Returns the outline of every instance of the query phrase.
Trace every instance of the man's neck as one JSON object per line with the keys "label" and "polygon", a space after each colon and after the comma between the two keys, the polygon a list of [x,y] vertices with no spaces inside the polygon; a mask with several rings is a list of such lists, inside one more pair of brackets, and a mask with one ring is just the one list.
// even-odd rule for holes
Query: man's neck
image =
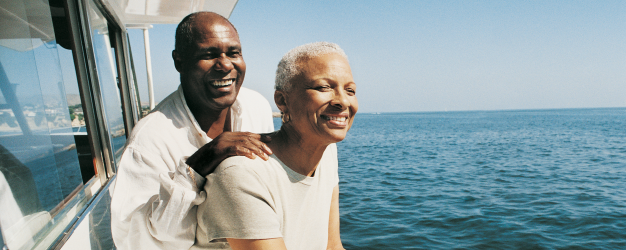
{"label": "man's neck", "polygon": [[202,130],[206,133],[209,138],[214,138],[221,134],[222,132],[226,131],[230,131],[231,124],[230,123],[230,108],[227,108],[220,111],[206,111],[202,112],[197,110],[191,110],[191,111],[199,125]]}

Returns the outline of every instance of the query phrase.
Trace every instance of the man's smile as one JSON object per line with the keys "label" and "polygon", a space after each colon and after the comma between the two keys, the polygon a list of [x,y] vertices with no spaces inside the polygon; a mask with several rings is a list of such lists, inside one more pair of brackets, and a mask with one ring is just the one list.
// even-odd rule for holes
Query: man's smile
{"label": "man's smile", "polygon": [[218,88],[225,87],[232,85],[235,81],[235,79],[222,79],[220,80],[214,80],[210,81],[211,86]]}

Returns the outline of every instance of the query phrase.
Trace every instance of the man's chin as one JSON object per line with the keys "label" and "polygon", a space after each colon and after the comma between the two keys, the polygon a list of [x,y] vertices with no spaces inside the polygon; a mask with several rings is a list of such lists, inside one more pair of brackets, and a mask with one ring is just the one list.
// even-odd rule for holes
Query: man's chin
{"label": "man's chin", "polygon": [[225,95],[227,96],[222,96],[213,100],[214,105],[218,108],[222,109],[225,108],[229,108],[233,105],[236,100],[236,95]]}
{"label": "man's chin", "polygon": [[215,89],[211,91],[213,96],[213,97],[206,100],[209,103],[205,103],[210,107],[216,109],[222,109],[229,108],[233,105],[237,98],[238,94],[240,88],[233,86],[235,88],[230,88],[229,91],[223,92],[215,91]]}

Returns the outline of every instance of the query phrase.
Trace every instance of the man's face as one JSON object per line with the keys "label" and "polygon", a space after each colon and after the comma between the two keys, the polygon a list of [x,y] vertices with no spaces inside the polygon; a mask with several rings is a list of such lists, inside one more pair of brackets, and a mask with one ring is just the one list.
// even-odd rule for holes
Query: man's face
{"label": "man's face", "polygon": [[193,48],[188,48],[186,55],[177,54],[176,50],[173,54],[177,69],[181,76],[181,82],[186,101],[191,110],[222,110],[231,106],[234,102],[244,79],[246,67],[242,54],[239,38],[233,27],[227,23],[222,21],[203,22],[202,18],[198,18],[193,25],[195,37]]}

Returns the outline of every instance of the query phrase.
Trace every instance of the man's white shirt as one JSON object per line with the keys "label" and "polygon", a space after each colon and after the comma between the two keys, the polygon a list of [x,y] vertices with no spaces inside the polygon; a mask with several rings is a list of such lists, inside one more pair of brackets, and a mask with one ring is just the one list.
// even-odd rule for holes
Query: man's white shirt
{"label": "man's white shirt", "polygon": [[[114,241],[118,249],[187,249],[194,244],[197,223],[196,214],[197,206],[207,198],[203,188],[205,178],[190,169],[185,163],[186,159],[204,145],[212,140],[203,132],[187,106],[180,85],[178,89],[160,103],[150,114],[142,119],[134,128],[122,156],[114,186],[111,208],[111,228]],[[270,105],[264,97],[257,92],[241,87],[236,101],[231,107],[231,119],[232,131],[263,133],[273,132],[274,128]]]}

